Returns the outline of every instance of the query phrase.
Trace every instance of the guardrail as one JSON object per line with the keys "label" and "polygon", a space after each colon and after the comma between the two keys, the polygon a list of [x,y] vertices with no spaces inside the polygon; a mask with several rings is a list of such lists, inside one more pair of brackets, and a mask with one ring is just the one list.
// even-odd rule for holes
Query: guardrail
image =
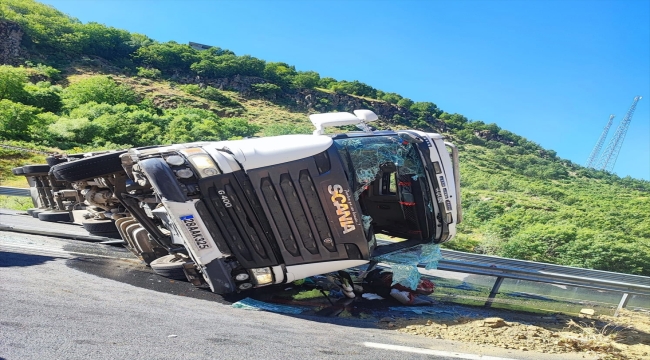
{"label": "guardrail", "polygon": [[559,285],[574,286],[608,291],[621,292],[623,296],[616,311],[616,314],[628,304],[629,294],[650,295],[650,277],[595,270],[504,258],[492,256],[468,253],[441,249],[443,258],[439,261],[437,269],[442,270],[480,275],[494,276],[496,279],[485,306],[489,307],[497,294],[502,282],[506,278],[541,282]]}
{"label": "guardrail", "polygon": [[[624,293],[616,311],[616,314],[627,305],[630,294],[634,294],[650,296],[650,277],[587,269],[556,265],[477,254],[441,249],[443,258],[439,261],[437,269],[441,270],[497,277],[485,305],[489,307],[498,293],[501,284],[505,278],[541,282],[559,285],[573,286]],[[29,189],[10,187],[0,187],[0,195],[19,196],[31,196]]]}
{"label": "guardrail", "polygon": [[13,196],[25,197],[29,197],[31,196],[30,189],[22,188],[10,187],[0,186],[0,195]]}

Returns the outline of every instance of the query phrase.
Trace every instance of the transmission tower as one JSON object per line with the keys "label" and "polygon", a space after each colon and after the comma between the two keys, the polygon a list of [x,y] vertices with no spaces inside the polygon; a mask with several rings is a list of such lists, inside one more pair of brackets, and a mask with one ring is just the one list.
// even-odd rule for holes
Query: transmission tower
{"label": "transmission tower", "polygon": [[585,167],[589,167],[594,168],[598,159],[598,157],[601,151],[609,130],[613,122],[615,115],[611,114],[608,122],[604,128],[602,133],[591,153],[586,163]]}
{"label": "transmission tower", "polygon": [[641,95],[634,98],[633,102],[625,116],[619,125],[613,137],[602,155],[596,168],[602,170],[606,170],[611,172],[615,164],[624,139],[633,115],[638,101],[641,99]]}

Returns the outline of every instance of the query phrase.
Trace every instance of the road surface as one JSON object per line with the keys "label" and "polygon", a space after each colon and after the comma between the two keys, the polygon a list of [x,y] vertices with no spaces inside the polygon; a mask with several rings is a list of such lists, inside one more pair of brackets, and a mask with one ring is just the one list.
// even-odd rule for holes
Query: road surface
{"label": "road surface", "polygon": [[240,359],[249,358],[282,359],[294,358],[401,359],[554,359],[551,355],[514,351],[419,337],[377,328],[377,319],[351,319],[282,314],[236,309],[229,305],[238,299],[224,298],[184,282],[172,281],[154,274],[123,248],[67,239],[0,231],[0,359],[12,360],[17,359]]}

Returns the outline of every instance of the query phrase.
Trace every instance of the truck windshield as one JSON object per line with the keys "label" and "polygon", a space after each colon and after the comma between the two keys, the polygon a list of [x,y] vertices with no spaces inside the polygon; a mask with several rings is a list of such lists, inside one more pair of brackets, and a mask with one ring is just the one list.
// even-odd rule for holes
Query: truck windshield
{"label": "truck windshield", "polygon": [[348,176],[350,187],[359,203],[367,225],[371,225],[375,232],[398,237],[427,241],[431,239],[435,231],[434,212],[426,174],[417,145],[411,143],[397,135],[385,135],[339,139],[333,140],[341,157]]}

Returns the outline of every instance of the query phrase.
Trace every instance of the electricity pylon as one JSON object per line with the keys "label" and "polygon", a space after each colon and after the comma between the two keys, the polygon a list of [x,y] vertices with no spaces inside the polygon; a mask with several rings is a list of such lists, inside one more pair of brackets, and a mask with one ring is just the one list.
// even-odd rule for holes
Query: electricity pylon
{"label": "electricity pylon", "polygon": [[615,115],[611,114],[608,122],[604,128],[602,133],[591,153],[584,167],[589,167],[594,168],[598,159],[604,143],[608,134],[608,132],[613,122]]}
{"label": "electricity pylon", "polygon": [[617,128],[616,133],[610,141],[599,161],[597,169],[609,171],[611,172],[615,164],[621,148],[624,139],[633,115],[638,102],[642,97],[637,95],[634,99],[627,113]]}

